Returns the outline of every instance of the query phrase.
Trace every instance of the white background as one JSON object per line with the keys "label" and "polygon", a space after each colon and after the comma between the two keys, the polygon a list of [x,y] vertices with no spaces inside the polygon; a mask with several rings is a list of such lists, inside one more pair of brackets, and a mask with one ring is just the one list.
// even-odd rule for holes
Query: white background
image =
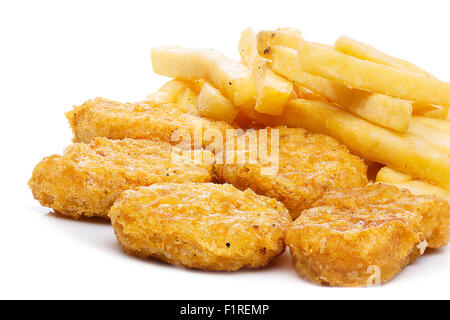
{"label": "white background", "polygon": [[150,60],[151,46],[174,44],[196,47],[213,47],[238,59],[237,45],[241,30],[250,26],[257,30],[289,26],[301,29],[305,37],[314,41],[332,44],[337,37],[344,34],[366,42],[396,56],[412,61],[440,78],[450,81],[449,1],[441,1],[231,1],[0,1],[0,87],[2,152],[0,160],[2,205],[0,224],[0,298],[147,298],[151,299],[206,298],[238,299],[371,298],[449,298],[450,274],[450,248],[429,253],[407,268],[391,282],[378,288],[362,289],[342,289],[318,287],[300,279],[292,269],[289,255],[285,254],[268,267],[261,270],[224,273],[189,271],[154,261],[137,259],[122,253],[108,224],[96,221],[74,221],[54,216],[34,201],[26,184],[36,163],[44,156],[59,152],[70,143],[71,133],[64,115],[73,105],[98,96],[124,101],[139,101],[163,83],[164,78],[153,75]]}

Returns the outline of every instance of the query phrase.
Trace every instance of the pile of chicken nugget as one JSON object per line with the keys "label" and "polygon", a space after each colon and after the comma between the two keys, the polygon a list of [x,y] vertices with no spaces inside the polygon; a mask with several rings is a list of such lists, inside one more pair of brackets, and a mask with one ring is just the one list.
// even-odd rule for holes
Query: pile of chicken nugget
{"label": "pile of chicken nugget", "polygon": [[332,47],[307,41],[297,29],[283,28],[256,32],[248,28],[242,33],[239,43],[240,62],[211,49],[197,49],[172,46],[153,48],[151,58],[155,73],[173,78],[141,102],[124,103],[98,97],[76,106],[66,114],[73,132],[73,142],[62,154],[45,157],[35,168],[28,184],[36,200],[58,214],[82,221],[94,217],[109,219],[122,249],[131,255],[160,260],[182,267],[219,271],[235,271],[243,268],[256,269],[268,265],[288,247],[294,268],[302,278],[324,286],[370,286],[387,282],[430,248],[441,248],[450,241],[450,124],[448,110],[450,103],[450,85],[410,63],[390,56],[359,41],[341,36]]}

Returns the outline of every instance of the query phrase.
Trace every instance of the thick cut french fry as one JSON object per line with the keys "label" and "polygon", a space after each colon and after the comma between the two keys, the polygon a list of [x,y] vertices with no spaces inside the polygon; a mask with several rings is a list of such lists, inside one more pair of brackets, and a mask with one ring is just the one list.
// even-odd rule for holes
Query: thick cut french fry
{"label": "thick cut french fry", "polygon": [[258,54],[257,47],[257,42],[256,35],[252,29],[247,29],[242,32],[239,44],[239,52],[244,63],[248,68],[252,70],[255,76],[256,84],[256,97],[255,110],[261,113],[272,115],[280,115],[282,112],[286,103],[292,94],[293,87],[292,83],[274,73],[269,66],[269,61]]}
{"label": "thick cut french fry", "polygon": [[446,119],[449,115],[448,108],[446,107],[438,107],[437,109],[428,111],[423,113],[422,115],[425,117],[437,119]]}
{"label": "thick cut french fry", "polygon": [[408,189],[412,194],[421,195],[430,195],[438,197],[450,202],[450,192],[440,187],[433,185],[421,180],[415,180],[410,176],[399,172],[388,167],[383,167],[378,173],[376,178],[376,182],[381,183],[392,185],[402,189]]}
{"label": "thick cut french fry", "polygon": [[429,127],[437,131],[439,131],[445,133],[450,134],[450,122],[446,120],[436,119],[432,119],[424,117],[419,116],[415,116],[414,119],[418,122],[428,126]]}
{"label": "thick cut french fry", "polygon": [[171,80],[166,82],[163,86],[153,93],[148,96],[146,100],[148,103],[157,105],[172,104],[176,104],[177,108],[187,113],[194,114],[196,113],[196,109],[198,94],[200,90],[199,88],[204,80],[191,81]]}
{"label": "thick cut french fry", "polygon": [[405,189],[409,190],[412,194],[419,195],[430,195],[435,196],[444,200],[450,203],[450,192],[440,187],[433,185],[421,180],[410,180],[412,181],[394,182],[380,182],[387,184],[395,186],[401,189]]}
{"label": "thick cut french fry", "polygon": [[158,105],[166,104],[171,103],[175,103],[180,93],[185,90],[188,86],[187,82],[176,80],[170,80],[161,87],[156,91],[147,96],[146,101]]}
{"label": "thick cut french fry", "polygon": [[314,132],[326,134],[333,137],[342,143],[348,146],[351,151],[366,159],[381,163],[401,172],[407,173],[415,177],[441,186],[446,189],[450,190],[450,158],[448,153],[420,138],[409,133],[398,133],[372,124],[355,116],[348,112],[325,102],[296,99],[288,103],[283,114],[279,118],[279,123],[292,127],[302,127]]}
{"label": "thick cut french fry", "polygon": [[239,110],[235,107],[231,101],[223,96],[220,91],[211,86],[209,83],[205,82],[203,85],[197,100],[197,110],[199,115],[216,120],[220,120],[232,123],[237,116]]}
{"label": "thick cut french fry", "polygon": [[412,110],[412,103],[380,94],[374,94],[358,90],[351,89],[345,86],[321,77],[315,76],[300,70],[297,65],[297,54],[295,50],[286,47],[278,46],[273,46],[269,56],[272,58],[272,70],[290,80],[313,91],[364,119],[381,126],[394,130],[402,132],[407,130],[411,118]]}
{"label": "thick cut french fry", "polygon": [[316,92],[311,90],[297,82],[293,83],[295,94],[296,92],[296,98],[311,100],[315,100],[319,101],[330,102],[326,97]]}
{"label": "thick cut french fry", "polygon": [[[360,59],[373,62],[390,67],[391,67],[429,77],[433,77],[432,75],[411,63],[407,61],[395,58],[380,51],[371,46],[344,36],[337,39],[335,43],[335,49],[340,52]],[[424,103],[413,103],[413,114],[436,118],[446,119],[448,108]]]}
{"label": "thick cut french fry", "polygon": [[407,174],[401,173],[386,166],[379,170],[377,175],[376,178],[376,182],[391,183],[410,181],[412,180],[412,176],[411,176]]}
{"label": "thick cut french fry", "polygon": [[301,69],[306,72],[332,80],[353,88],[371,92],[375,92],[411,101],[420,102],[439,105],[450,106],[450,83],[443,82],[431,77],[420,75],[381,65],[373,62],[362,60],[356,58],[325,47],[308,42],[301,41],[298,51],[298,62]]}
{"label": "thick cut french fry", "polygon": [[371,61],[379,64],[415,73],[431,77],[429,73],[413,64],[407,61],[396,58],[388,55],[382,52],[371,46],[361,42],[345,36],[340,36],[336,41],[334,46],[336,50],[340,52],[357,58],[363,60]]}
{"label": "thick cut french fry", "polygon": [[440,147],[450,155],[450,134],[445,132],[440,131],[430,127],[428,125],[416,120],[414,116],[407,132],[422,138],[432,144]]}
{"label": "thick cut french fry", "polygon": [[277,29],[278,32],[282,32],[290,34],[295,35],[300,38],[303,39],[303,37],[302,33],[299,29],[290,27],[283,27],[281,28],[277,28]]}
{"label": "thick cut french fry", "polygon": [[178,107],[181,111],[182,110],[187,113],[194,114],[196,113],[196,109],[198,97],[198,93],[195,92],[191,87],[187,87],[182,91],[179,94],[175,103]]}
{"label": "thick cut french fry", "polygon": [[259,32],[257,36],[258,40],[257,48],[260,54],[264,56],[269,57],[270,48],[275,45],[288,47],[294,49],[298,49],[299,43],[303,39],[302,35],[300,31],[295,29],[279,29],[277,30],[263,30]]}
{"label": "thick cut french fry", "polygon": [[413,106],[413,113],[414,115],[418,115],[430,118],[441,119],[445,119],[448,115],[448,110],[449,108],[441,106],[432,105],[423,103],[414,103]]}
{"label": "thick cut french fry", "polygon": [[254,77],[251,71],[243,65],[227,57],[221,53],[211,49],[195,49],[172,46],[166,47],[152,48],[152,63],[154,72],[161,75],[184,80],[191,80],[204,79],[208,81],[221,91],[221,92],[237,106],[253,106],[255,100],[256,90]]}

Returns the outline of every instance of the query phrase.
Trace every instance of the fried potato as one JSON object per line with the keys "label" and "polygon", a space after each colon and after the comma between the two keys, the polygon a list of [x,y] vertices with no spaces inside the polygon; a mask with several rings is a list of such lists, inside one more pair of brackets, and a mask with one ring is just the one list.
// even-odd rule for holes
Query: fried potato
{"label": "fried potato", "polygon": [[218,270],[233,271],[243,268],[258,268],[266,265],[275,257],[282,253],[285,248],[284,241],[291,219],[287,211],[282,204],[273,199],[257,195],[250,190],[240,191],[230,185],[220,185],[209,183],[198,184],[194,183],[161,183],[124,192],[114,204],[109,213],[114,230],[119,242],[126,252],[142,257],[152,257],[176,265],[205,270]]}
{"label": "fried potato", "polygon": [[270,56],[272,60],[271,66],[273,71],[292,81],[313,91],[364,119],[381,126],[398,131],[406,131],[409,125],[412,113],[412,106],[410,102],[405,101],[380,94],[374,94],[358,90],[351,89],[338,83],[304,72],[298,68],[297,55],[296,51],[289,48],[278,46],[272,46],[270,52]]}
{"label": "fried potato", "polygon": [[439,119],[447,119],[449,115],[449,112],[447,107],[435,106],[435,108],[436,109],[425,112],[423,114],[419,114],[417,115],[422,115],[425,117]]}
{"label": "fried potato", "polygon": [[198,95],[203,84],[203,80],[190,81],[170,80],[163,85],[163,86],[153,93],[148,96],[144,102],[157,106],[168,104],[176,105],[176,107],[184,112],[192,114],[196,114],[196,108]]}
{"label": "fried potato", "polygon": [[[344,36],[338,39],[335,44],[335,49],[340,52],[344,53],[362,60],[366,60],[390,67],[434,78],[432,75],[411,63],[407,61],[392,57],[378,50],[371,46]],[[424,103],[413,103],[413,114],[422,115],[430,117],[443,119],[447,116],[448,108]]]}
{"label": "fried potato", "polygon": [[159,105],[171,103],[176,103],[179,95],[185,90],[188,86],[187,82],[182,81],[178,80],[171,80],[166,82],[163,86],[156,91],[150,94],[146,99],[146,101],[152,104]]}
{"label": "fried potato", "polygon": [[403,70],[422,75],[429,77],[433,76],[426,71],[407,61],[396,58],[388,55],[382,52],[371,46],[361,42],[345,36],[340,36],[336,41],[334,46],[336,50],[340,52],[354,57],[363,60],[371,61],[379,64]]}
{"label": "fried potato", "polygon": [[450,203],[450,192],[444,189],[421,180],[409,180],[411,181],[389,182],[381,182],[391,185],[395,186],[400,189],[406,189],[415,195],[428,195],[437,197]]}
{"label": "fried potato", "polygon": [[280,115],[282,112],[286,103],[292,94],[293,87],[292,83],[274,73],[270,68],[268,60],[259,56],[257,49],[257,42],[256,35],[253,30],[249,28],[243,31],[239,43],[239,51],[242,59],[247,67],[252,70],[255,76],[256,84],[256,97],[255,110],[261,113],[273,115]]}
{"label": "fried potato", "polygon": [[383,183],[396,186],[396,187],[409,190],[412,194],[419,195],[428,195],[435,196],[444,200],[450,203],[450,192],[444,189],[421,180],[413,180],[413,177],[396,171],[387,167],[383,167],[378,173],[376,178],[376,182]]}
{"label": "fried potato", "polygon": [[174,104],[176,105],[179,110],[181,110],[186,113],[193,114],[197,114],[197,110],[198,100],[199,94],[197,93],[192,89],[188,87],[187,87],[178,95],[177,100]]}
{"label": "fried potato", "polygon": [[302,127],[313,132],[326,134],[336,139],[347,146],[352,152],[366,159],[381,163],[401,172],[407,173],[417,178],[439,185],[445,189],[450,190],[450,159],[448,153],[440,147],[434,145],[421,138],[407,132],[402,134],[379,127],[357,117],[346,111],[324,102],[296,99],[289,102],[280,118],[280,122],[289,127]]}
{"label": "fried potato", "polygon": [[304,39],[300,31],[296,29],[279,29],[277,30],[264,30],[260,31],[257,35],[257,47],[258,51],[262,56],[270,59],[270,49],[274,46],[280,46],[287,47],[293,49],[298,49],[299,43]]}
{"label": "fried potato", "polygon": [[292,99],[300,98],[298,99],[314,100],[326,102],[330,102],[326,97],[305,87],[297,82],[294,81],[293,85],[294,89],[295,95]]}
{"label": "fried potato", "polygon": [[[111,140],[103,138],[96,138],[90,144],[76,143],[68,147],[62,155],[54,155],[45,158],[35,167],[32,177],[28,183],[35,198],[44,206],[52,208],[57,212],[74,218],[95,216],[106,217],[109,209],[113,203],[123,191],[140,186],[147,186],[157,182],[207,182],[211,180],[212,154],[207,151],[195,150],[196,156],[193,151],[188,158],[184,157],[173,147],[168,143],[159,141],[126,139],[120,140]],[[179,156],[175,162],[173,156]],[[196,162],[197,155],[200,161]]]}
{"label": "fried potato", "polygon": [[[157,138],[177,145],[181,137],[184,144],[190,144],[196,148],[202,147],[197,144],[195,139],[203,137],[203,147],[209,144],[214,139],[205,137],[206,132],[219,132],[225,137],[227,129],[234,128],[225,122],[205,119],[195,114],[186,113],[185,107],[174,104],[155,106],[146,102],[132,103],[121,103],[101,98],[88,101],[79,106],[75,106],[73,110],[66,114],[73,131],[75,142],[84,142],[89,143],[94,137],[104,137],[112,139],[132,138],[139,139],[146,139]],[[196,128],[200,128],[201,132],[194,132]]]}
{"label": "fried potato", "polygon": [[435,78],[416,74],[406,71],[396,69],[356,58],[325,47],[308,42],[302,41],[298,49],[298,60],[300,68],[304,71],[315,75],[324,77],[330,80],[341,83],[352,88],[371,92],[375,92],[411,101],[433,104],[437,105],[450,106],[450,83],[440,81]]}
{"label": "fried potato", "polygon": [[450,235],[450,204],[432,197],[411,195],[407,190],[400,190],[392,186],[377,184],[338,192],[330,192],[316,202],[314,208],[305,211],[292,225],[287,235],[286,242],[293,257],[294,267],[298,273],[311,281],[324,285],[335,286],[367,286],[377,282],[382,283],[387,282],[400,272],[402,268],[412,262],[425,251],[426,247],[437,248],[444,246],[448,243]]}
{"label": "fried potato", "polygon": [[410,124],[408,131],[410,133],[423,138],[423,139],[436,146],[439,146],[450,155],[450,133],[439,131],[433,128],[431,128],[427,125],[413,118]]}
{"label": "fried potato", "polygon": [[445,120],[434,119],[430,119],[425,117],[416,116],[414,118],[416,122],[423,124],[436,131],[445,133],[450,134],[450,122]]}
{"label": "fried potato", "polygon": [[169,47],[152,48],[152,63],[154,72],[161,75],[184,80],[190,80],[205,79],[218,89],[238,107],[251,105],[253,108],[256,93],[255,80],[251,71],[243,65],[229,58],[217,51],[210,49],[196,49],[168,46]]}
{"label": "fried potato", "polygon": [[430,118],[442,119],[446,119],[446,118],[448,114],[448,108],[446,107],[432,105],[424,103],[413,103],[413,114]]}
{"label": "fried potato", "polygon": [[223,121],[231,123],[235,120],[238,114],[239,110],[235,107],[231,101],[223,96],[220,91],[211,86],[209,83],[205,82],[202,87],[197,102],[197,111],[199,115],[210,119]]}
{"label": "fried potato", "polygon": [[[247,132],[243,139],[244,145],[235,143],[232,151],[227,148],[224,161],[220,162],[218,154],[214,169],[214,181],[219,182],[224,182],[232,184],[242,190],[250,188],[259,194],[277,199],[283,203],[290,212],[293,218],[297,217],[325,192],[331,190],[367,185],[367,168],[362,159],[350,154],[347,148],[328,136],[317,134],[312,134],[301,128],[292,128],[279,127],[265,130]],[[240,162],[237,157],[240,154],[244,156]],[[259,150],[267,150],[267,154],[261,151]],[[278,135],[278,143],[272,141],[276,141]]]}
{"label": "fried potato", "polygon": [[401,182],[410,181],[413,179],[412,176],[407,174],[401,173],[386,166],[382,168],[381,168],[378,173],[376,178],[376,182],[388,183],[395,182]]}

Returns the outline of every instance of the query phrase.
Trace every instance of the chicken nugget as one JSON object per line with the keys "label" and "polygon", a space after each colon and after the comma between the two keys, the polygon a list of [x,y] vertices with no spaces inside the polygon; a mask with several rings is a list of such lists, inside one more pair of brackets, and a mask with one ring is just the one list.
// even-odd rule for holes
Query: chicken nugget
{"label": "chicken nugget", "polygon": [[118,241],[126,252],[142,257],[152,257],[176,265],[205,270],[216,270],[233,271],[242,268],[258,268],[266,265],[276,256],[282,253],[285,248],[284,240],[290,224],[292,220],[286,208],[279,202],[273,199],[258,195],[251,190],[241,191],[228,184],[221,185],[210,183],[158,183],[150,186],[125,191],[113,205],[109,213]]}
{"label": "chicken nugget", "polygon": [[322,285],[339,286],[363,286],[387,282],[424,252],[426,247],[437,248],[444,246],[448,243],[450,235],[450,205],[446,202],[430,196],[414,196],[406,190],[400,190],[395,187],[379,184],[374,184],[363,187],[328,193],[314,204],[314,208],[305,211],[292,225],[288,233],[286,241],[292,255],[294,267],[299,274],[312,281]]}
{"label": "chicken nugget", "polygon": [[79,106],[75,106],[73,110],[65,113],[72,128],[75,142],[83,142],[88,143],[95,137],[104,137],[112,139],[134,138],[139,139],[157,138],[175,144],[186,138],[191,141],[182,141],[187,145],[194,146],[194,129],[197,137],[203,143],[195,148],[205,147],[215,139],[210,136],[217,132],[225,136],[227,129],[234,128],[225,122],[205,119],[193,113],[189,113],[185,107],[176,104],[156,105],[149,102],[127,103],[122,103],[101,98],[88,101]]}
{"label": "chicken nugget", "polygon": [[[243,151],[245,155],[245,163],[238,161],[238,157],[230,157],[231,161],[226,160],[229,150],[225,150],[222,163],[217,162],[214,167],[213,179],[218,182],[224,182],[232,184],[242,190],[250,188],[259,194],[275,198],[284,204],[294,219],[298,217],[302,211],[308,208],[323,194],[328,191],[344,188],[364,186],[368,183],[367,176],[367,167],[362,159],[351,154],[346,147],[327,135],[309,133],[306,129],[297,128],[276,127],[256,131],[258,146],[258,161],[251,164],[250,153],[254,139],[250,137],[252,132],[245,133],[248,140]],[[266,161],[265,157],[259,152],[266,142],[258,139],[267,133],[267,150],[268,158],[278,155],[277,166],[276,170],[272,170],[273,165],[272,161]],[[273,130],[278,130],[279,144],[272,147],[272,135],[278,133]],[[235,151],[241,152],[235,143]]]}
{"label": "chicken nugget", "polygon": [[130,139],[118,140],[111,140],[104,138],[94,138],[90,144],[76,143],[68,147],[62,155],[54,155],[44,158],[34,169],[29,185],[35,198],[44,206],[50,207],[61,214],[76,218],[83,216],[94,216],[107,217],[108,210],[120,194],[125,190],[137,187],[150,185],[156,182],[207,182],[211,180],[212,168],[212,156],[210,152],[197,150],[185,155],[190,157],[196,152],[196,158],[182,157],[178,149],[165,142],[159,141]]}

